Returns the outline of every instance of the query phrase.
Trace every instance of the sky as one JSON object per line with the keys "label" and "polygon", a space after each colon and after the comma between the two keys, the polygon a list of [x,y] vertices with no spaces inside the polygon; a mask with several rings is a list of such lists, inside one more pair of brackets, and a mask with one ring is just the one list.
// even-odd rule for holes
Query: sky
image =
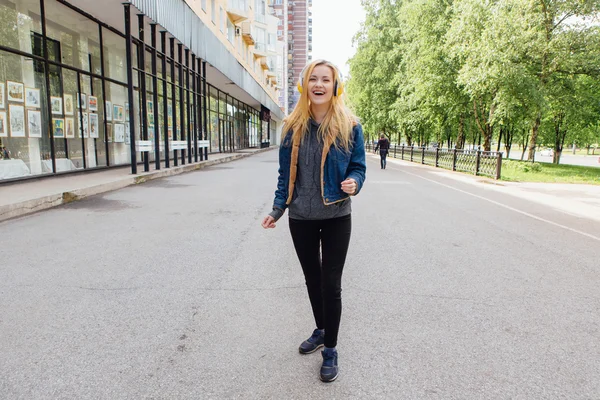
{"label": "sky", "polygon": [[334,63],[341,71],[344,78],[348,78],[349,68],[346,61],[354,55],[355,50],[352,46],[352,38],[359,31],[361,22],[364,22],[365,14],[359,0],[312,0],[313,36],[313,47],[312,56],[313,60],[320,59],[325,59]]}

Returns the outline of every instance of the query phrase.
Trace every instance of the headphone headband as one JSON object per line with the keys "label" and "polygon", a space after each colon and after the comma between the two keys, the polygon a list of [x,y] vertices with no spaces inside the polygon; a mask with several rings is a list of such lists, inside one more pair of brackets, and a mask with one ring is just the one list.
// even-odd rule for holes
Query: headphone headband
{"label": "headphone headband", "polygon": [[337,73],[338,78],[334,80],[334,87],[333,96],[341,96],[344,90],[344,85],[342,81],[342,75],[340,69],[334,64],[328,61],[323,59],[319,59],[308,64],[302,69],[297,86],[299,94],[303,92],[304,78],[307,69],[312,65],[316,66],[321,65],[326,65],[334,68]]}

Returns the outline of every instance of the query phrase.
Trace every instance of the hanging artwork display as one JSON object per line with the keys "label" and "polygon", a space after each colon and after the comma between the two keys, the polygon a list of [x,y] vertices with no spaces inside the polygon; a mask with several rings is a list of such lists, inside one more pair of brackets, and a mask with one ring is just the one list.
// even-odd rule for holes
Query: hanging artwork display
{"label": "hanging artwork display", "polygon": [[123,106],[119,105],[113,105],[113,113],[112,118],[113,116],[113,121],[117,121],[121,122],[124,121],[124,110]]}
{"label": "hanging artwork display", "polygon": [[28,124],[28,129],[29,137],[34,138],[42,138],[42,125],[41,112],[36,110],[28,110],[27,116]]}
{"label": "hanging artwork display", "polygon": [[51,110],[53,115],[62,115],[63,113],[63,109],[62,98],[60,97],[53,97],[55,96],[51,97]]}
{"label": "hanging artwork display", "polygon": [[99,138],[99,125],[98,114],[93,113],[89,113],[89,126],[90,138]]}
{"label": "hanging artwork display", "polygon": [[80,93],[79,93],[77,97],[77,108],[80,109],[86,110],[87,105],[87,101],[86,94]]}
{"label": "hanging artwork display", "polygon": [[5,109],[5,86],[3,82],[1,83],[0,84],[0,109]]}
{"label": "hanging artwork display", "polygon": [[8,135],[7,125],[6,112],[0,112],[0,137],[7,137]]}
{"label": "hanging artwork display", "polygon": [[89,95],[89,111],[96,111],[98,110],[97,101],[97,97]]}
{"label": "hanging artwork display", "polygon": [[24,103],[24,87],[23,83],[10,81],[7,81],[7,85],[8,101]]}
{"label": "hanging artwork display", "polygon": [[11,104],[9,107],[10,129],[10,133],[11,137],[25,137],[25,118],[24,107],[19,105],[15,105]]}
{"label": "hanging artwork display", "polygon": [[74,118],[66,118],[65,121],[65,138],[69,139],[74,138],[75,138],[75,129]]}
{"label": "hanging artwork display", "polygon": [[114,142],[117,143],[123,143],[125,140],[125,125],[116,123],[114,125]]}
{"label": "hanging artwork display", "polygon": [[66,94],[62,97],[64,97],[64,111],[65,115],[74,115],[74,111],[73,96],[69,94]]}
{"label": "hanging artwork display", "polygon": [[54,138],[64,138],[65,136],[65,132],[64,119],[53,119],[53,126]]}
{"label": "hanging artwork display", "polygon": [[113,109],[112,102],[110,101],[105,101],[106,120],[109,122],[113,120]]}
{"label": "hanging artwork display", "polygon": [[26,88],[25,91],[25,99],[26,97],[25,103],[27,107],[36,108],[40,108],[41,101],[40,98],[40,90],[35,88]]}

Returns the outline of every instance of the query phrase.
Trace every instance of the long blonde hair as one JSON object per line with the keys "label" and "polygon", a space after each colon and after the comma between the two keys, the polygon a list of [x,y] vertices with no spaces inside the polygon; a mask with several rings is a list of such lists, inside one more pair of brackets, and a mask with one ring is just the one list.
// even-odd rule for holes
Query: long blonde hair
{"label": "long blonde hair", "polygon": [[[332,96],[330,106],[324,119],[320,125],[318,132],[320,134],[327,149],[332,144],[337,147],[342,147],[347,150],[349,149],[352,129],[357,123],[357,117],[344,105],[344,97],[343,94],[339,96]],[[284,120],[284,124],[282,132],[282,140],[291,129],[293,132],[293,140],[299,139],[300,140],[307,134],[308,130],[309,120],[312,116],[308,94],[308,81],[315,67],[321,65],[329,66],[332,71],[334,82],[338,82],[338,85],[342,85],[340,73],[337,67],[329,61],[323,60],[315,60],[306,66],[300,79],[302,83],[302,92],[300,98],[291,114]]]}

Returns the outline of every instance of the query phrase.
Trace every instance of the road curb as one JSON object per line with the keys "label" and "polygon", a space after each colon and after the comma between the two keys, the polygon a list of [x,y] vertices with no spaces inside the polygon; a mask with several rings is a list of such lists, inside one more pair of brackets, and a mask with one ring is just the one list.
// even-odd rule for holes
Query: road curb
{"label": "road curb", "polygon": [[237,153],[218,159],[203,161],[196,163],[148,172],[144,172],[134,176],[128,175],[111,182],[104,183],[73,190],[60,192],[11,204],[0,206],[0,222],[20,217],[66,204],[86,198],[90,196],[101,194],[157,179],[195,171],[211,166],[237,160],[274,149],[276,147],[273,146],[268,148],[260,149],[251,152]]}

